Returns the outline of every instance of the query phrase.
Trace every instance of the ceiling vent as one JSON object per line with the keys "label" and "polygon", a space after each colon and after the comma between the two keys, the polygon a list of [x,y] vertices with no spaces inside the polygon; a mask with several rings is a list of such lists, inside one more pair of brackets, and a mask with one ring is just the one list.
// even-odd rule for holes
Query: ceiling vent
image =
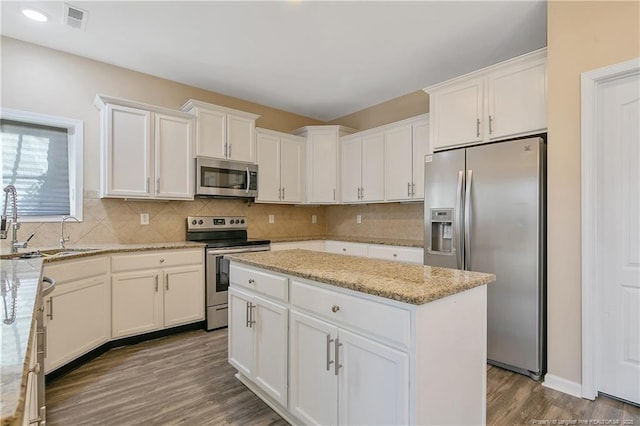
{"label": "ceiling vent", "polygon": [[86,24],[88,17],[88,12],[84,10],[66,3],[64,5],[64,10],[63,19],[65,24],[73,28],[80,29],[84,31],[86,28]]}

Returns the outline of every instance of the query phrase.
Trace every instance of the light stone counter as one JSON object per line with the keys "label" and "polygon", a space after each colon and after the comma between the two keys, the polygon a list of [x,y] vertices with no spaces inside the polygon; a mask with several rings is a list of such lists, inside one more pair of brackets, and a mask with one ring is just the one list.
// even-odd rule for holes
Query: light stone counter
{"label": "light stone counter", "polygon": [[231,260],[269,270],[366,293],[411,304],[421,305],[439,299],[495,281],[495,275],[482,273],[427,266],[407,264],[361,257],[311,251],[297,249],[289,250],[227,255]]}
{"label": "light stone counter", "polygon": [[321,237],[278,237],[270,239],[272,243],[305,241],[313,240],[322,241],[329,240],[333,241],[352,242],[368,244],[375,244],[396,246],[421,248],[424,246],[423,241],[419,240],[398,239],[367,237],[341,236],[332,235]]}
{"label": "light stone counter", "polygon": [[1,309],[2,322],[0,326],[0,417],[2,426],[14,424],[22,418],[22,410],[24,403],[29,367],[29,359],[28,355],[31,351],[32,338],[36,327],[35,320],[36,309],[40,303],[42,263],[42,258],[22,260],[0,260],[0,276],[1,296],[3,305]]}

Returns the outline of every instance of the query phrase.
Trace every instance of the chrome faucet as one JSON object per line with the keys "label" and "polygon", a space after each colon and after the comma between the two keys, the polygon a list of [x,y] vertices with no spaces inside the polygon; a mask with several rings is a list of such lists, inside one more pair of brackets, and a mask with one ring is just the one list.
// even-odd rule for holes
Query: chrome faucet
{"label": "chrome faucet", "polygon": [[59,247],[62,249],[66,248],[65,247],[65,242],[69,241],[70,237],[68,234],[65,238],[64,233],[64,224],[66,220],[71,219],[75,220],[77,222],[81,222],[76,217],[72,216],[63,216],[61,222],[61,236],[59,242]]}
{"label": "chrome faucet", "polygon": [[20,223],[18,221],[17,198],[17,193],[14,185],[7,185],[4,189],[5,194],[4,209],[0,221],[0,239],[7,239],[7,212],[9,195],[12,197],[12,219],[11,217],[12,229],[11,253],[17,253],[18,248],[26,248],[28,243],[36,233],[32,233],[25,242],[18,242],[17,235],[17,231],[20,227]]}

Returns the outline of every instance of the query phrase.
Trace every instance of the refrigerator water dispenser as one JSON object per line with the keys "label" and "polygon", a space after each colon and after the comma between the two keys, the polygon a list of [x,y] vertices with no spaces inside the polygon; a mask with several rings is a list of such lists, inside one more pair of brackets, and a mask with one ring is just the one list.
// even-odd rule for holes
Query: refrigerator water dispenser
{"label": "refrigerator water dispenser", "polygon": [[453,209],[431,209],[431,252],[441,254],[453,254]]}

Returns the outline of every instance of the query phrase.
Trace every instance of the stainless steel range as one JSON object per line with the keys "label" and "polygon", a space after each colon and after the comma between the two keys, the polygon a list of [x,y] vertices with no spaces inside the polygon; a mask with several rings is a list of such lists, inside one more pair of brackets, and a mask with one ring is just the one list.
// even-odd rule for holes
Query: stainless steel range
{"label": "stainless steel range", "polygon": [[206,302],[207,306],[206,323],[207,330],[228,326],[228,300],[229,272],[229,261],[224,259],[225,254],[248,252],[266,251],[270,250],[270,240],[248,239],[247,234],[248,221],[246,217],[222,217],[201,216],[187,218],[187,240],[206,243],[205,253],[206,265]]}

